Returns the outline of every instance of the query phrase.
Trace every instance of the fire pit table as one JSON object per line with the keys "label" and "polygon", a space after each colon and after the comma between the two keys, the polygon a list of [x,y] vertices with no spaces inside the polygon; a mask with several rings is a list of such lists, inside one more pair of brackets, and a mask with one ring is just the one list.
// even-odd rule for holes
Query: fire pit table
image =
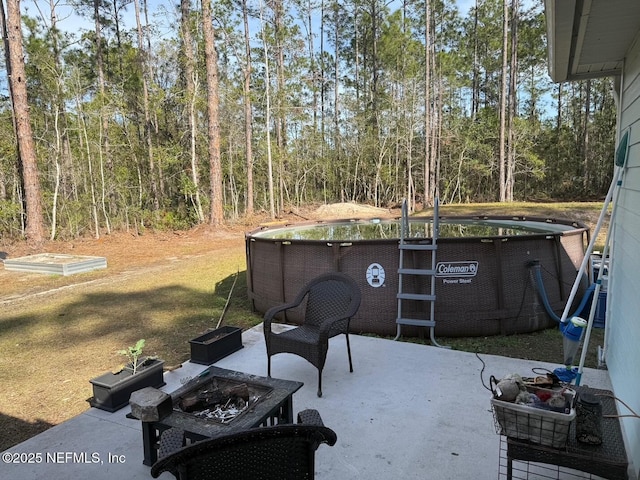
{"label": "fire pit table", "polygon": [[211,366],[170,394],[173,405],[172,412],[158,421],[142,423],[144,454],[144,464],[150,466],[156,461],[160,435],[163,431],[174,427],[184,430],[186,439],[191,442],[234,433],[251,428],[286,423],[293,423],[292,395],[303,386],[302,382],[292,381],[258,376]]}

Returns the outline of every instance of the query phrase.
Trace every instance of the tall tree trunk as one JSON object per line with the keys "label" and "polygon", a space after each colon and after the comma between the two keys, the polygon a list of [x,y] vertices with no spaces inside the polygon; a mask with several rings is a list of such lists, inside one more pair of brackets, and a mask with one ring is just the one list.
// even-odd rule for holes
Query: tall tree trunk
{"label": "tall tree trunk", "polygon": [[[320,95],[321,125],[320,129],[321,135],[321,158],[324,158],[325,134],[325,102],[326,94],[325,77],[326,73],[325,60],[325,48],[324,44],[325,36],[325,9],[324,0],[321,0],[320,13],[320,72],[319,76],[320,86]],[[313,38],[315,37],[312,33],[313,20],[311,16],[312,7],[310,0],[309,5],[309,17],[308,21],[309,27],[309,32],[310,56],[312,64],[311,72],[315,80],[317,74],[316,69]],[[314,122],[314,131],[317,131],[318,90],[314,80],[314,98],[313,102]],[[337,51],[335,57],[337,63]],[[336,44],[336,51],[338,47]]]}
{"label": "tall tree trunk", "polygon": [[[443,89],[440,80],[437,98],[437,110],[438,114],[436,117],[436,128],[434,128],[434,138],[432,142],[432,160],[434,173],[434,198],[440,198],[440,181],[441,175],[441,154],[440,156],[443,122],[441,113],[443,110],[443,104],[444,100]],[[434,62],[435,60],[435,54],[434,56]]]}
{"label": "tall tree trunk", "polygon": [[[154,76],[154,62],[152,62],[152,48],[151,31],[149,19],[148,8],[149,0],[142,0],[142,4],[146,28],[142,29],[147,44],[144,57],[145,59],[144,64],[147,81],[147,92],[153,83]],[[160,158],[153,158],[155,164],[156,172],[157,188],[159,199],[159,203],[162,204],[162,200],[165,196],[164,191],[164,187],[165,181],[163,171],[163,163]],[[149,110],[150,118],[150,128],[153,133],[149,138],[152,142],[158,135],[159,130],[158,109],[150,106]]]}
{"label": "tall tree trunk", "polygon": [[[113,0],[112,4],[113,12],[113,22],[116,38],[116,44],[119,51],[121,51],[122,43],[119,12],[123,6],[128,4],[128,1],[124,0],[126,3],[123,5],[119,5],[117,0]],[[123,59],[122,55],[118,55],[118,59],[119,75],[123,75]]]}
{"label": "tall tree trunk", "polygon": [[[339,12],[340,5],[337,1],[332,4],[335,36],[334,39],[334,66],[333,77],[334,81],[333,96],[333,129],[332,138],[336,165],[340,164],[342,148],[340,141],[340,115],[341,105],[339,100],[341,88],[340,69],[341,54],[340,43],[340,35],[342,24]],[[349,178],[343,178],[341,181],[341,201],[345,201],[345,197],[351,197],[348,193]],[[321,99],[323,111],[324,113],[324,99]],[[324,135],[323,137],[323,145],[324,143]],[[348,167],[348,171],[352,170]]]}
{"label": "tall tree trunk", "polygon": [[585,86],[586,94],[585,92],[584,111],[582,148],[583,164],[583,186],[585,195],[589,191],[590,169],[589,161],[590,155],[590,142],[589,135],[591,111],[591,85],[592,87],[591,79],[586,79]]}
{"label": "tall tree trunk", "polygon": [[142,79],[143,95],[143,104],[145,123],[145,129],[144,129],[147,148],[151,194],[153,209],[157,213],[160,208],[160,204],[157,169],[155,163],[152,136],[152,128],[151,115],[149,103],[149,94],[148,90],[149,86],[148,70],[146,66],[148,53],[145,49],[144,44],[143,30],[140,18],[140,5],[139,0],[134,0],[135,16],[136,20],[138,44],[140,59],[140,66]]}
{"label": "tall tree trunk", "polygon": [[23,48],[22,30],[19,0],[8,0],[5,34],[9,60],[7,66],[17,141],[19,170],[21,174],[21,180],[23,185],[26,221],[25,236],[28,242],[35,245],[41,244],[45,238],[44,220],[42,206],[42,195],[40,186],[35,146],[30,121]]}
{"label": "tall tree trunk", "polygon": [[433,205],[434,187],[434,173],[432,168],[431,155],[431,143],[430,145],[432,125],[431,110],[431,50],[432,46],[431,31],[431,0],[425,0],[424,7],[425,35],[425,56],[424,95],[424,175],[424,191],[423,208]]}
{"label": "tall tree trunk", "polygon": [[[108,118],[106,106],[106,96],[102,42],[102,29],[101,16],[99,10],[101,4],[100,0],[93,0],[94,18],[96,57],[96,64],[98,76],[98,82],[100,113],[100,140],[99,149],[101,178],[103,178],[102,187],[102,208],[105,220],[105,224],[108,232],[110,231],[110,224],[107,209],[104,202],[106,193],[105,188],[103,164],[102,157],[106,156],[107,167],[108,171],[112,173],[113,167],[111,161],[110,147],[108,129]],[[99,229],[95,228],[96,239],[100,236]],[[92,184],[93,191],[93,180],[90,180]],[[99,223],[96,217],[95,222]]]}
{"label": "tall tree trunk", "polygon": [[56,90],[53,107],[55,136],[56,140],[55,145],[52,149],[51,159],[55,165],[56,169],[55,186],[52,201],[50,236],[51,241],[56,238],[58,206],[58,199],[61,187],[64,195],[68,190],[68,178],[71,167],[71,150],[68,132],[68,124],[65,105],[64,86],[62,79],[63,66],[58,42],[59,38],[58,21],[56,11],[56,4],[55,0],[49,0],[50,16],[50,27],[52,47],[57,77]]}
{"label": "tall tree trunk", "polygon": [[514,200],[516,143],[515,142],[515,121],[517,106],[517,99],[518,57],[517,53],[518,49],[518,28],[519,0],[512,0],[511,7],[511,49],[509,93],[508,100],[508,115],[507,124],[508,128],[507,141],[507,161],[506,184],[506,200],[510,202]]}
{"label": "tall tree trunk", "polygon": [[[437,56],[436,45],[436,33],[435,28],[430,28],[431,32],[431,52],[430,56],[431,66],[431,94],[433,107],[431,109],[431,137],[429,142],[430,148],[429,161],[430,159],[430,182],[432,205],[435,204],[435,199],[439,197],[440,161],[439,153],[442,124],[441,117],[443,98],[443,93],[441,73],[436,67],[436,60]],[[431,27],[434,27],[437,23],[434,15],[431,15]]]}
{"label": "tall tree trunk", "polygon": [[[91,143],[88,136],[88,129],[85,120],[86,116],[81,114],[77,116],[81,124],[79,130],[84,140],[84,148],[85,146],[87,156],[88,178],[91,200],[91,213],[94,225],[95,238],[100,238],[100,232],[97,205],[97,201],[94,182],[92,153],[91,148]],[[82,113],[82,108],[79,101],[77,103],[77,111]]]}
{"label": "tall tree trunk", "polygon": [[503,38],[502,59],[501,82],[500,107],[499,146],[499,198],[500,202],[505,202],[507,197],[506,186],[506,117],[507,95],[508,71],[508,20],[509,0],[503,0]]}
{"label": "tall tree trunk", "polygon": [[557,86],[557,102],[556,123],[556,127],[558,135],[560,134],[560,130],[563,124],[562,104],[563,98],[563,84],[559,83]]}
{"label": "tall tree trunk", "polygon": [[[402,196],[407,199],[408,207],[410,213],[415,212],[415,193],[413,190],[413,157],[412,153],[413,137],[413,114],[415,105],[413,103],[413,81],[407,74],[407,58],[403,54],[401,58],[402,72],[400,90],[400,100],[399,104],[401,109],[399,113],[402,118],[402,124],[407,126],[405,127],[400,126],[397,139],[398,147],[402,141],[404,145],[398,156],[397,161],[397,172],[400,173],[400,165],[404,158],[404,172],[405,178],[398,181],[402,182]],[[408,5],[406,0],[403,2],[402,31],[404,37],[408,34]],[[406,133],[400,130],[406,127]],[[398,177],[402,177],[401,173]]]}
{"label": "tall tree trunk", "polygon": [[265,67],[265,116],[266,138],[267,162],[268,188],[268,192],[271,218],[275,219],[275,200],[274,193],[273,170],[273,166],[271,150],[270,119],[270,102],[271,98],[270,89],[269,58],[268,43],[267,43],[264,19],[263,20],[264,8],[261,1],[260,12],[261,36],[262,36]]}
{"label": "tall tree trunk", "polygon": [[[310,160],[315,163],[318,162],[318,158],[322,159],[326,159],[325,150],[327,143],[325,134],[326,130],[326,93],[325,77],[326,73],[325,56],[325,5],[324,0],[320,0],[320,32],[319,63],[315,59],[316,57],[314,44],[313,21],[312,13],[313,9],[312,0],[308,0],[307,34],[310,64],[310,75],[312,80],[313,96],[312,104],[313,116],[313,133],[320,133],[319,152],[317,148],[313,149]],[[330,165],[336,165],[336,149],[334,149],[334,153],[331,157],[329,162],[324,162]],[[298,207],[301,202],[302,196],[297,196]],[[318,110],[320,110],[320,125],[318,128]],[[337,51],[338,47],[336,44],[336,53],[335,57],[337,60]],[[318,74],[317,62],[320,66],[320,70]]]}
{"label": "tall tree trunk", "polygon": [[197,81],[191,31],[191,17],[190,0],[181,0],[181,32],[182,36],[184,57],[185,87],[187,100],[186,103],[188,110],[189,148],[191,179],[193,186],[193,201],[199,224],[205,221],[200,195],[199,172],[199,166],[198,157],[196,151],[197,130],[196,119],[196,107]]}
{"label": "tall tree trunk", "polygon": [[283,38],[285,34],[283,30],[283,0],[276,0],[273,2],[274,16],[274,32],[276,52],[276,71],[277,83],[276,106],[276,113],[275,118],[277,154],[279,170],[279,212],[284,208],[284,192],[286,188],[285,169],[286,145],[287,145],[286,130],[287,132],[286,119],[285,96],[284,53]]}
{"label": "tall tree trunk", "polygon": [[475,121],[479,106],[479,84],[478,57],[478,14],[478,0],[475,1],[474,16],[474,31],[472,32],[473,44],[473,57],[472,80],[472,96],[471,115],[471,119]]}
{"label": "tall tree trunk", "polygon": [[242,0],[244,31],[245,51],[246,61],[244,71],[243,93],[244,97],[245,141],[246,169],[247,180],[246,205],[246,213],[250,215],[254,213],[254,190],[253,167],[254,162],[253,158],[252,143],[253,132],[252,123],[251,81],[252,64],[251,55],[250,34],[248,16],[247,0]]}
{"label": "tall tree trunk", "polygon": [[222,224],[224,220],[222,174],[220,146],[219,101],[218,68],[217,63],[218,59],[215,44],[215,33],[212,22],[211,0],[202,0],[202,15],[207,83],[207,109],[208,131],[208,153],[210,172],[210,224],[215,226]]}

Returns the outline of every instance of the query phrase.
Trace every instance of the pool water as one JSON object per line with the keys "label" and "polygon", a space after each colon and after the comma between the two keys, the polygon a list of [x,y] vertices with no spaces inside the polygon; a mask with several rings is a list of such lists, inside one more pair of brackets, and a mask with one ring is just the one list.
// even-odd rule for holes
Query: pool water
{"label": "pool water", "polygon": [[[365,221],[359,220],[340,223],[305,225],[292,225],[256,233],[255,236],[265,238],[283,240],[347,241],[386,239],[395,239],[400,238],[400,220],[384,220],[374,219]],[[548,233],[557,233],[575,228],[567,224],[545,223],[521,220],[469,219],[442,219],[440,223],[439,238],[462,238],[514,236],[532,235]],[[433,231],[432,218],[417,218],[409,221],[409,231],[406,238],[431,238]]]}

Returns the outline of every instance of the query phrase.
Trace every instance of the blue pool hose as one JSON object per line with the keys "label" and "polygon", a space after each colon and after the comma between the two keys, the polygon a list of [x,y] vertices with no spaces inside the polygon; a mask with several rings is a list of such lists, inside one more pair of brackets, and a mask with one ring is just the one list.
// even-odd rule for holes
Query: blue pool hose
{"label": "blue pool hose", "polygon": [[[562,319],[554,312],[549,303],[542,277],[539,260],[534,260],[528,263],[529,267],[534,269],[536,283],[538,294],[548,315],[554,320],[560,324]],[[575,316],[583,316],[585,308],[587,308],[587,304],[590,305],[595,289],[596,285],[594,282],[586,291],[582,300],[573,315],[569,315],[568,318]]]}

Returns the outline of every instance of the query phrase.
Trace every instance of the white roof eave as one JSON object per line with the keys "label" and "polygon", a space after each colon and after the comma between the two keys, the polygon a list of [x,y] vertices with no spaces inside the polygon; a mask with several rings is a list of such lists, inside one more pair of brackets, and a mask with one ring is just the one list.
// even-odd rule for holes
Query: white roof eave
{"label": "white roof eave", "polygon": [[547,28],[548,50],[548,67],[550,76],[554,82],[562,82],[568,80],[571,60],[571,52],[576,1],[574,0],[545,0],[545,8]]}

